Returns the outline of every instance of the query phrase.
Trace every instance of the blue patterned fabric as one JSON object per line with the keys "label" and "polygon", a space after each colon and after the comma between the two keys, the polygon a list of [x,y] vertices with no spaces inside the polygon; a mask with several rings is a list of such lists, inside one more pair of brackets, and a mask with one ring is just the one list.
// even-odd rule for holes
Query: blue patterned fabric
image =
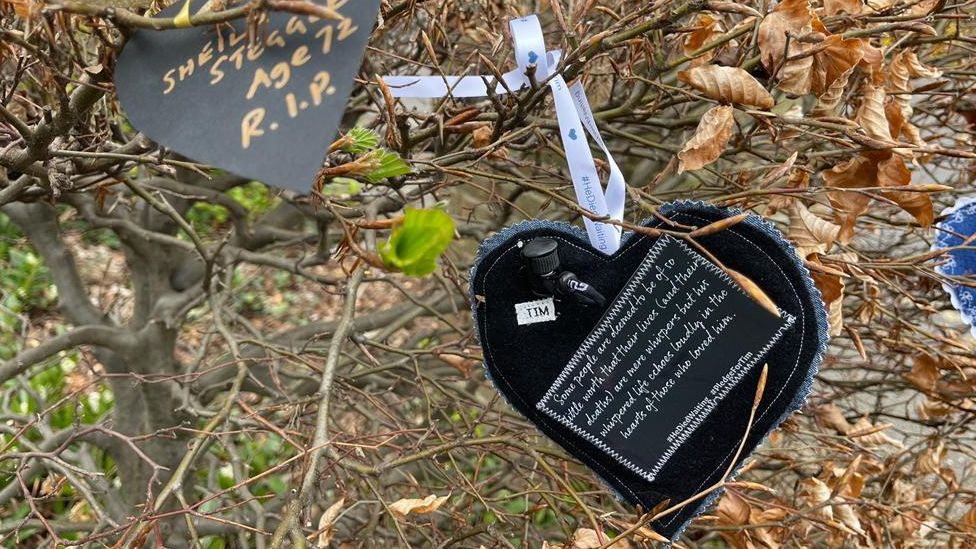
{"label": "blue patterned fabric", "polygon": [[[944,263],[936,267],[937,272],[947,277],[951,277],[958,280],[967,279],[970,284],[976,284],[976,239],[965,245],[963,244],[976,233],[976,197],[959,199],[955,206],[944,211],[942,215],[948,216],[937,225],[936,239],[933,246],[933,250],[942,250],[959,247],[963,248],[947,252]],[[970,325],[971,333],[976,337],[976,287],[962,284],[952,280],[947,280],[942,285],[949,294],[953,305],[961,314],[963,321]]]}

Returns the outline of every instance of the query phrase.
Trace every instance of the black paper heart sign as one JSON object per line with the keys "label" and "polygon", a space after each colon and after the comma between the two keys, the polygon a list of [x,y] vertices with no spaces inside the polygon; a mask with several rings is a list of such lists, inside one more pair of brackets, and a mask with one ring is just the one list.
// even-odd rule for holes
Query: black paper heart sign
{"label": "black paper heart sign", "polygon": [[[253,45],[249,45],[244,19],[225,25],[209,25],[164,31],[140,30],[130,38],[115,68],[115,81],[119,98],[132,125],[159,143],[189,157],[265,183],[302,192],[311,189],[343,112],[378,10],[379,0],[338,1],[328,3],[343,19],[325,19],[282,12],[269,12],[267,23]],[[162,16],[175,17],[185,5],[182,0],[162,12]]]}
{"label": "black paper heart sign", "polygon": [[[472,304],[488,376],[511,404],[572,455],[584,463],[623,499],[649,510],[666,499],[675,505],[721,480],[743,438],[763,365],[768,363],[768,379],[739,462],[806,399],[826,345],[827,321],[821,298],[800,259],[782,235],[760,217],[750,216],[743,222],[696,240],[724,265],[750,278],[776,303],[780,316],[775,316],[753,300],[723,270],[677,238],[629,234],[616,253],[606,256],[592,248],[583,232],[567,224],[532,220],[508,228],[484,243],[472,273]],[[522,247],[538,237],[556,241],[561,268],[571,272],[608,299],[604,308],[565,296],[548,297],[533,291],[530,271],[523,266]],[[695,202],[680,202],[660,207],[661,215],[682,225],[703,226],[738,213]],[[718,493],[712,494],[652,524],[660,534],[673,539]],[[656,217],[647,226],[661,225]]]}

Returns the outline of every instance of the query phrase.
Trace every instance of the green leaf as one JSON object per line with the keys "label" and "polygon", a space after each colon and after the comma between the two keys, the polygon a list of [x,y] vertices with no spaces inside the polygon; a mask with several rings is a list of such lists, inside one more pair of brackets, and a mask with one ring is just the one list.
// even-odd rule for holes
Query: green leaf
{"label": "green leaf", "polygon": [[328,196],[342,196],[353,195],[359,192],[363,186],[360,182],[350,178],[344,177],[334,177],[322,186],[321,194]]}
{"label": "green leaf", "polygon": [[402,224],[394,229],[388,241],[379,247],[379,253],[385,265],[405,274],[418,277],[428,275],[436,269],[436,260],[446,249],[454,234],[454,222],[447,214],[440,210],[432,209],[407,209]]}
{"label": "green leaf", "polygon": [[365,178],[371,183],[377,183],[384,179],[410,173],[410,169],[401,157],[397,153],[381,149],[370,152],[368,161],[375,166],[365,174]]}
{"label": "green leaf", "polygon": [[379,135],[373,131],[362,127],[355,127],[346,135],[354,140],[350,143],[341,147],[341,150],[345,152],[358,155],[376,148],[379,142]]}

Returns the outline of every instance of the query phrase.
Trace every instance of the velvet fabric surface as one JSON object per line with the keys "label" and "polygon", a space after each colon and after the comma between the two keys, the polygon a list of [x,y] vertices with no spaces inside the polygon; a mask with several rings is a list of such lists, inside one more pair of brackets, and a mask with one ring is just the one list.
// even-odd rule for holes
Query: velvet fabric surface
{"label": "velvet fabric surface", "polygon": [[[612,301],[657,239],[636,233],[626,234],[619,250],[608,257],[590,247],[584,232],[565,223],[531,220],[503,230],[482,244],[471,278],[472,305],[487,374],[507,401],[566,451],[586,465],[622,499],[648,510],[668,498],[672,505],[693,496],[720,480],[744,435],[761,368],[753,368],[669,460],[654,482],[648,482],[572,431],[536,409],[536,405],[604,313],[605,308],[583,306],[570,299],[557,299],[558,317],[555,321],[517,325],[514,305],[536,299],[521,260],[519,244],[541,236],[557,239],[562,267],[573,272]],[[769,370],[766,388],[738,466],[763,439],[806,400],[827,340],[827,320],[821,297],[793,248],[776,229],[756,215],[744,221],[698,241],[728,267],[748,276],[768,294],[779,308],[795,316],[797,321],[765,357]],[[677,223],[699,227],[740,212],[697,202],[674,202],[661,207],[659,213]],[[651,524],[658,533],[673,539],[717,496],[717,492]],[[660,226],[664,221],[652,217],[645,226]]]}

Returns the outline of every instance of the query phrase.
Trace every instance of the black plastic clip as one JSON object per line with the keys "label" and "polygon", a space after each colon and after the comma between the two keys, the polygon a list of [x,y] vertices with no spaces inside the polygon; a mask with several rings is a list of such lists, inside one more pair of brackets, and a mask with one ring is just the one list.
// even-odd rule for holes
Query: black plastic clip
{"label": "black plastic clip", "polygon": [[553,295],[573,297],[582,305],[604,307],[607,299],[591,285],[581,280],[572,272],[561,270],[558,252],[558,244],[556,240],[542,237],[533,239],[524,245],[521,252],[522,259],[530,275],[533,291],[541,295]]}

